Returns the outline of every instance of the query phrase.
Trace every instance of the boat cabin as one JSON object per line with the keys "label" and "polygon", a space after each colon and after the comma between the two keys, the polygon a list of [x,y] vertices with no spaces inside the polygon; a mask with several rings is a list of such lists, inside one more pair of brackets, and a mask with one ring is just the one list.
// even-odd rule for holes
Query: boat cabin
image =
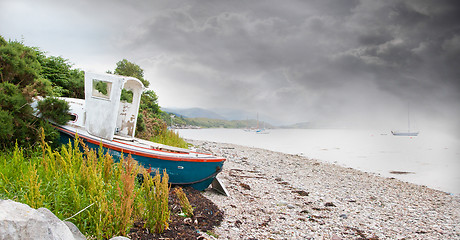
{"label": "boat cabin", "polygon": [[98,74],[85,72],[85,77],[85,128],[88,133],[101,138],[109,140],[113,140],[114,137],[126,139],[133,139],[135,134],[141,95],[144,90],[144,86],[141,81],[135,78],[109,74]]}

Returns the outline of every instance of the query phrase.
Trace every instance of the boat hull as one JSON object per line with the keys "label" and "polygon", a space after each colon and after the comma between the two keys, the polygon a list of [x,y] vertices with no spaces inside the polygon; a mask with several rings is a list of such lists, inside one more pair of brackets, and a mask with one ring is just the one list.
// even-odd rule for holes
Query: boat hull
{"label": "boat hull", "polygon": [[393,132],[392,130],[392,134],[395,136],[418,136],[419,133],[417,132]]}
{"label": "boat hull", "polygon": [[[161,173],[165,169],[169,177],[169,183],[174,185],[189,186],[201,191],[207,188],[212,182],[216,176],[222,169],[225,158],[210,157],[204,158],[190,158],[190,154],[178,153],[177,154],[161,155],[162,151],[157,151],[146,149],[136,149],[129,146],[124,146],[118,142],[114,141],[109,141],[88,136],[78,133],[78,137],[83,140],[88,147],[97,151],[101,150],[102,143],[102,149],[112,155],[115,161],[118,161],[122,155],[126,158],[129,155],[146,169],[153,170],[158,169]],[[68,129],[57,127],[60,134],[60,143],[67,144],[75,139],[75,132]]]}

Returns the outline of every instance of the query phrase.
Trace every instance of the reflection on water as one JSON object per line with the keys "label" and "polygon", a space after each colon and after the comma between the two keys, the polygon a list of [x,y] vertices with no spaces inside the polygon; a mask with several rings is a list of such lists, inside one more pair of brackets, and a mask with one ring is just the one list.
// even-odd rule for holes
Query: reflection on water
{"label": "reflection on water", "polygon": [[334,163],[343,166],[379,174],[386,177],[391,177],[456,194],[460,194],[460,152],[460,140],[439,132],[422,131],[417,137],[392,136],[389,132],[374,130],[313,129],[279,129],[271,130],[269,134],[258,134],[237,129],[183,129],[177,130],[182,137],[191,139],[230,143],[272,150],[292,154],[300,154],[307,157]]}

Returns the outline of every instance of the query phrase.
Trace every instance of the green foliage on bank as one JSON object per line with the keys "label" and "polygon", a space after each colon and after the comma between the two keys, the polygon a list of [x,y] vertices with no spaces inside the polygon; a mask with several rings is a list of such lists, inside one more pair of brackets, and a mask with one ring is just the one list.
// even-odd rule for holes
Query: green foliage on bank
{"label": "green foliage on bank", "polygon": [[206,128],[242,128],[246,127],[246,122],[235,120],[231,121],[219,119],[201,118],[187,118],[186,120],[190,125],[203,127]]}
{"label": "green foliage on bank", "polygon": [[[48,79],[52,74],[47,70],[51,69],[41,64],[55,61],[57,59],[45,57],[44,53],[35,48],[26,46],[22,43],[17,41],[6,41],[0,35],[0,149],[11,148],[16,143],[22,146],[32,146],[38,141],[39,131],[41,127],[45,129],[47,141],[56,142],[57,132],[48,123],[33,116],[33,109],[30,105],[37,96],[60,96],[63,91],[54,83],[57,78]],[[43,109],[42,115],[53,115],[53,113],[47,112],[51,109]],[[55,100],[55,104],[62,106],[67,105],[59,100]],[[57,75],[63,69],[56,69],[55,74]]]}
{"label": "green foliage on bank", "polygon": [[[76,140],[73,147],[71,143],[61,147],[60,151],[53,150],[42,138],[41,145],[25,151],[17,146],[11,151],[0,151],[0,199],[10,199],[27,204],[34,208],[45,207],[52,211],[59,219],[72,221],[88,239],[107,239],[118,235],[127,236],[134,221],[142,219],[146,220],[146,228],[152,232],[163,232],[168,226],[170,213],[168,208],[169,186],[166,171],[161,174],[157,172],[153,177],[142,168],[130,157],[123,158],[118,162],[114,162],[110,155],[96,152],[89,149]],[[135,178],[139,173],[143,175],[145,184],[141,186]]]}
{"label": "green foliage on bank", "polygon": [[[195,126],[203,128],[264,128],[264,123],[262,122],[257,123],[257,120],[224,120],[220,119],[200,118],[192,118],[175,117],[173,120],[173,124],[177,126]],[[273,126],[269,124],[265,124],[265,128],[273,128]]]}
{"label": "green foliage on bank", "polygon": [[177,133],[173,130],[166,129],[165,131],[161,132],[161,134],[156,135],[149,139],[151,141],[161,143],[166,145],[178,147],[183,148],[188,148],[188,144],[184,139],[180,137],[178,133]]}
{"label": "green foliage on bank", "polygon": [[52,84],[54,95],[59,97],[84,98],[84,72],[81,70],[72,68],[73,64],[69,63],[70,62],[62,57],[57,57],[53,56],[47,57],[41,52],[42,57],[39,60],[42,67],[41,74],[45,79],[49,80]]}
{"label": "green foliage on bank", "polygon": [[43,100],[38,102],[38,106],[37,107],[42,115],[43,118],[48,119],[58,124],[63,125],[70,121],[71,117],[68,113],[69,109],[69,106],[67,102],[58,99],[53,97],[48,97]]}

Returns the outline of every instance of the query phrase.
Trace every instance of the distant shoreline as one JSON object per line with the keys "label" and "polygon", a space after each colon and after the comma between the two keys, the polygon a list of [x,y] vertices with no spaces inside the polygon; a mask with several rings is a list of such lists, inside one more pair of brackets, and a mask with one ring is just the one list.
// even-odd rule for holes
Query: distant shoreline
{"label": "distant shoreline", "polygon": [[347,239],[360,237],[386,239],[405,238],[458,239],[460,235],[460,211],[460,197],[436,190],[391,178],[385,178],[353,169],[309,159],[304,157],[231,144],[192,140],[187,140],[203,151],[208,151],[227,158],[224,169],[218,176],[230,192],[230,197],[219,195],[210,189],[203,193],[225,212],[224,222],[214,232],[223,239],[238,239],[252,237],[262,239],[306,238]]}

